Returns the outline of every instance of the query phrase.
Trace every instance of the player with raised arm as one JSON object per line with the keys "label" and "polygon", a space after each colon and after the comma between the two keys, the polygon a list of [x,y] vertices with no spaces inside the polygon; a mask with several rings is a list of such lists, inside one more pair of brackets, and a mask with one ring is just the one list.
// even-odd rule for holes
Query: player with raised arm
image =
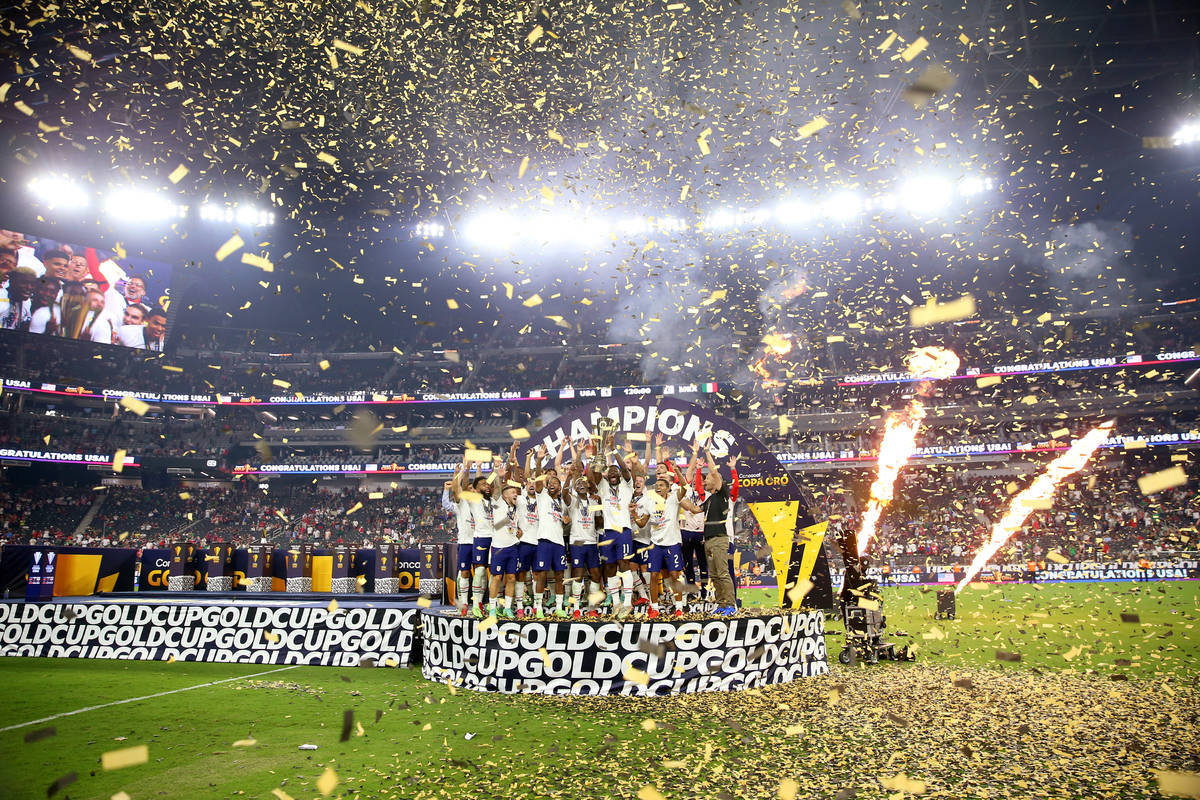
{"label": "player with raised arm", "polygon": [[519,565],[519,540],[517,536],[517,500],[521,492],[521,486],[514,482],[505,482],[501,492],[502,500],[492,505],[492,549],[490,557],[491,589],[488,610],[488,615],[511,619],[514,615],[511,606],[514,600],[516,581]]}
{"label": "player with raised arm", "polygon": [[464,462],[457,468],[450,481],[445,482],[442,501],[443,507],[455,515],[457,530],[457,560],[458,566],[457,597],[460,614],[466,617],[471,606],[472,569],[475,544],[475,524],[469,500],[463,496],[470,471],[474,465],[464,458]]}
{"label": "player with raised arm", "polygon": [[535,451],[531,448],[526,454],[525,465],[518,480],[525,487],[516,500],[517,512],[517,534],[519,541],[519,570],[516,581],[516,617],[521,618],[532,612],[528,605],[532,599],[532,570],[537,556],[537,544],[539,536],[535,485],[532,479]]}
{"label": "player with raised arm", "polygon": [[637,525],[648,525],[651,531],[652,546],[648,553],[648,561],[652,579],[650,585],[651,596],[649,618],[656,618],[660,615],[659,601],[663,588],[672,593],[675,606],[674,616],[683,616],[683,592],[679,583],[682,567],[682,548],[679,521],[680,507],[693,511],[700,508],[686,499],[686,487],[681,484],[675,485],[671,475],[664,473],[656,478],[654,491],[645,494],[637,510]]}
{"label": "player with raised arm", "polygon": [[[566,567],[566,553],[563,533],[564,513],[561,478],[558,473],[564,448],[560,445],[552,468],[546,469],[542,465],[532,481],[535,487],[534,505],[537,521],[537,541],[534,568],[535,587],[534,602],[534,615],[538,620],[545,617],[543,602],[549,579],[553,577],[555,607],[552,612],[555,617],[567,617],[564,605],[564,571]],[[543,458],[546,454],[543,448],[540,453]]]}
{"label": "player with raised arm", "polygon": [[[633,475],[628,464],[613,450],[614,438],[611,434],[602,445],[603,456],[593,460],[593,482],[597,487],[603,507],[604,532],[600,540],[600,555],[604,570],[607,586],[608,602],[615,612],[627,612],[631,604],[633,579],[632,568],[633,535],[629,507],[633,494]],[[604,471],[600,472],[602,463],[606,465]]]}
{"label": "player with raised arm", "polygon": [[[685,509],[681,514],[680,522],[685,582],[685,592],[694,592],[698,601],[704,594],[709,579],[708,564],[704,549],[705,515],[702,508],[694,512]],[[698,436],[693,443],[691,457],[684,478],[687,489],[687,497],[694,505],[698,505],[701,500],[696,484],[698,460],[701,441]]]}
{"label": "player with raised arm", "polygon": [[502,502],[500,495],[502,472],[498,457],[493,464],[491,476],[483,476],[481,465],[474,464],[478,472],[472,479],[470,470],[465,470],[462,476],[462,485],[471,489],[461,492],[467,501],[474,526],[473,537],[471,592],[473,613],[482,619],[486,579],[493,544],[492,540],[493,534],[492,520]]}
{"label": "player with raised arm", "polygon": [[582,598],[587,594],[590,614],[595,614],[592,594],[601,592],[603,585],[598,543],[597,512],[601,510],[601,499],[589,478],[590,467],[584,467],[581,453],[577,451],[572,443],[572,466],[567,486],[574,488],[563,493],[570,525],[571,593],[571,614],[575,619],[582,616]]}

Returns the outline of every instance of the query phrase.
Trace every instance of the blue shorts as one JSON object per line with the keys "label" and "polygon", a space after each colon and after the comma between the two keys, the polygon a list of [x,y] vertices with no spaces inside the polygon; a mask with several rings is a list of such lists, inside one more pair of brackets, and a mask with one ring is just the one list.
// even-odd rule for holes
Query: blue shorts
{"label": "blue shorts", "polygon": [[614,564],[623,560],[630,560],[633,552],[633,539],[631,529],[625,528],[620,531],[605,530],[600,539],[599,550],[601,562],[605,564]]}
{"label": "blue shorts", "polygon": [[519,570],[518,544],[502,548],[493,548],[491,552],[490,571],[492,575],[515,575]]}
{"label": "blue shorts", "polygon": [[489,554],[491,548],[491,537],[486,538],[476,537],[474,540],[474,548],[471,563],[474,566],[488,566]]}
{"label": "blue shorts", "polygon": [[683,566],[682,549],[682,544],[672,545],[654,545],[648,553],[648,560],[650,572],[654,573],[666,571],[673,572],[681,571]]}
{"label": "blue shorts", "polygon": [[635,564],[644,565],[649,564],[648,555],[652,547],[652,543],[634,540],[632,544],[633,550],[630,560]]}
{"label": "blue shorts", "polygon": [[536,558],[534,570],[538,572],[554,571],[565,571],[567,564],[564,545],[547,540],[539,540],[536,549]]}
{"label": "blue shorts", "polygon": [[473,561],[475,546],[474,544],[466,544],[458,543],[457,549],[458,570],[461,572],[470,571]]}
{"label": "blue shorts", "polygon": [[530,571],[534,565],[538,551],[538,545],[534,543],[527,543],[523,541],[517,545],[519,554],[519,567],[518,572],[523,573]]}
{"label": "blue shorts", "polygon": [[573,543],[571,546],[571,566],[574,568],[585,569],[598,568],[600,565],[599,545],[595,544],[585,544]]}

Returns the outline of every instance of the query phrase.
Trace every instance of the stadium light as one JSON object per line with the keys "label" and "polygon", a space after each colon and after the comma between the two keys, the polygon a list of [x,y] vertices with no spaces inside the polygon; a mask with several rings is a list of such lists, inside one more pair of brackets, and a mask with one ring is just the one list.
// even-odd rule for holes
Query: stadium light
{"label": "stadium light", "polygon": [[775,218],[780,222],[786,224],[805,224],[810,222],[818,215],[818,209],[813,203],[800,200],[792,200],[779,205],[775,212]]}
{"label": "stadium light", "polygon": [[441,238],[445,233],[445,226],[440,223],[428,221],[417,223],[414,229],[414,234],[417,238],[426,239],[434,239]]}
{"label": "stadium light", "polygon": [[1173,145],[1177,147],[1195,144],[1200,141],[1200,120],[1192,120],[1183,124],[1173,135],[1171,141]]}
{"label": "stadium light", "polygon": [[770,213],[764,209],[739,210],[723,209],[718,209],[707,215],[703,221],[703,228],[707,230],[718,230],[759,226],[765,223],[770,218]]}
{"label": "stadium light", "polygon": [[219,203],[206,203],[200,209],[200,218],[205,221],[227,223],[235,223],[242,226],[251,227],[265,227],[275,224],[275,215],[273,211],[262,210],[250,205],[240,205],[232,206]]}
{"label": "stadium light", "polygon": [[863,199],[858,193],[851,191],[844,191],[836,194],[820,205],[821,211],[824,216],[843,223],[852,221],[863,212],[865,205]]}
{"label": "stadium light", "polygon": [[54,208],[69,208],[76,209],[86,207],[89,203],[89,195],[83,186],[74,180],[65,177],[52,175],[38,176],[29,182],[28,188],[44,205]]}
{"label": "stadium light", "polygon": [[104,204],[106,213],[113,217],[121,219],[155,221],[184,217],[187,212],[187,206],[178,204],[161,194],[143,189],[123,188],[111,191],[105,198]]}
{"label": "stadium light", "polygon": [[486,212],[468,222],[465,229],[465,235],[470,241],[480,244],[489,244],[501,246],[508,246],[517,234],[517,222],[509,214],[501,212]]}
{"label": "stadium light", "polygon": [[962,197],[972,197],[994,188],[995,184],[993,179],[988,177],[976,175],[968,175],[959,180],[957,186],[957,192]]}
{"label": "stadium light", "polygon": [[205,221],[226,222],[234,222],[234,208],[214,203],[205,203],[200,210],[200,218]]}
{"label": "stadium light", "polygon": [[908,179],[902,184],[897,194],[897,200],[900,206],[917,216],[935,216],[949,207],[954,198],[954,186],[949,179],[938,176],[921,176]]}

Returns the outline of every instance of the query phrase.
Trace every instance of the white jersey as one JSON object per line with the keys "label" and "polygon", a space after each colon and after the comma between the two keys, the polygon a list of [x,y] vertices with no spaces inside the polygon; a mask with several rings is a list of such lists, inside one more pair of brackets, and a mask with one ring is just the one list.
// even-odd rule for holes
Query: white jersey
{"label": "white jersey", "polygon": [[657,546],[668,546],[681,544],[682,540],[679,525],[680,506],[677,491],[672,489],[665,499],[655,492],[645,494],[640,502],[639,515],[649,515],[648,526],[650,532],[650,541]]}
{"label": "white jersey", "polygon": [[522,534],[519,541],[523,544],[536,544],[538,540],[538,518],[537,503],[535,498],[530,498],[527,494],[523,493],[518,496],[516,501],[517,513],[517,528]]}
{"label": "white jersey", "polygon": [[[702,534],[705,527],[706,515],[702,508],[699,512],[691,512],[684,509],[681,511],[680,528],[684,531]],[[700,505],[699,499],[693,486],[688,486],[686,497],[694,504],[698,506]]]}
{"label": "white jersey", "polygon": [[493,537],[493,527],[492,523],[493,513],[503,513],[504,509],[498,507],[507,506],[503,499],[495,499],[485,494],[480,500],[469,500],[469,506],[474,525],[474,538],[489,539]]}
{"label": "white jersey", "polygon": [[[515,545],[520,541],[517,537],[517,520],[520,508],[510,506],[502,499],[493,504],[491,510],[491,519],[493,532],[491,538],[491,546],[495,549],[501,549]],[[522,499],[518,496],[518,502]]]}
{"label": "white jersey", "polygon": [[476,527],[470,501],[464,499],[460,499],[455,503],[454,510],[457,526],[457,544],[473,544],[475,536]]}
{"label": "white jersey", "polygon": [[[639,526],[636,519],[632,519],[632,532],[634,541],[640,543],[647,545],[651,543],[651,523],[649,519],[645,526]],[[639,517],[646,513],[644,503],[651,502],[650,495],[653,492],[643,492],[643,494],[632,501],[637,504]],[[651,504],[650,509],[654,508]]]}
{"label": "white jersey", "polygon": [[547,489],[543,488],[537,493],[534,504],[537,520],[537,539],[551,542],[560,545],[564,544],[563,530],[564,512],[562,497],[556,498],[551,497]]}
{"label": "white jersey", "polygon": [[595,513],[591,510],[592,502],[587,496],[582,498],[572,495],[572,501],[567,505],[567,510],[571,524],[570,540],[572,544],[592,545],[598,543],[598,536],[595,525]]}
{"label": "white jersey", "polygon": [[621,479],[615,489],[606,478],[602,478],[598,491],[601,497],[603,508],[603,519],[605,529],[619,531],[623,529],[632,529],[629,508],[634,492],[633,481]]}

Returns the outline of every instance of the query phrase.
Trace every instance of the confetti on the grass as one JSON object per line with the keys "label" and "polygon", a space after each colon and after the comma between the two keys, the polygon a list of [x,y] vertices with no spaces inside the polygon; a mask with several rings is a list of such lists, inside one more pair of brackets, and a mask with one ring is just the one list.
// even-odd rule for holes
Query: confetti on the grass
{"label": "confetti on the grass", "polygon": [[339,783],[339,779],[336,772],[331,768],[327,768],[317,780],[316,785],[322,795],[327,796],[332,793]]}
{"label": "confetti on the grass", "polygon": [[1153,773],[1158,786],[1159,793],[1165,796],[1192,798],[1200,798],[1200,773],[1170,770],[1155,769]]}
{"label": "confetti on the grass", "polygon": [[146,763],[149,757],[147,745],[139,745],[132,747],[110,751],[102,754],[101,761],[103,769],[107,771],[115,770]]}
{"label": "confetti on the grass", "polygon": [[656,787],[651,785],[647,785],[640,788],[637,793],[638,800],[665,800],[664,796],[660,790]]}

